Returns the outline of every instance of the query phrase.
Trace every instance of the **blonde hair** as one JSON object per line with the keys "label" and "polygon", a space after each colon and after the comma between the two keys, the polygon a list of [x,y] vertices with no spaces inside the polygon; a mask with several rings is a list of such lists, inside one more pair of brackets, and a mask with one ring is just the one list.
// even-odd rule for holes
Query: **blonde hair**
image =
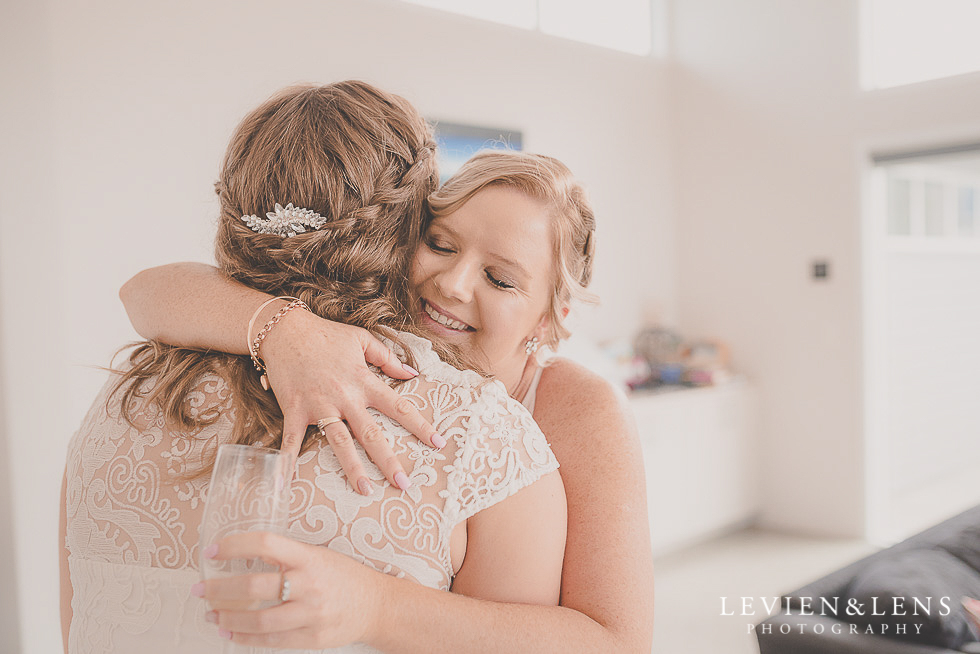
{"label": "blonde hair", "polygon": [[513,188],[545,204],[551,216],[555,234],[553,246],[556,269],[549,309],[550,325],[544,344],[552,348],[571,334],[564,325],[563,309],[575,300],[593,303],[598,298],[587,290],[593,272],[595,216],[584,189],[564,164],[553,157],[510,150],[485,150],[474,155],[440,188],[429,196],[430,219],[454,212],[482,189],[491,186],[505,186]]}
{"label": "blonde hair", "polygon": [[[390,337],[389,328],[418,331],[410,321],[405,267],[420,236],[427,196],[438,186],[435,145],[430,128],[408,101],[362,82],[350,81],[323,86],[301,86],[284,89],[247,115],[232,135],[216,187],[221,206],[214,252],[220,269],[231,278],[265,293],[299,297],[320,317],[353,324]],[[169,424],[191,430],[214,423],[220,414],[192,412],[188,395],[204,374],[219,374],[229,382],[234,398],[233,442],[278,447],[281,443],[282,413],[273,394],[262,389],[249,357],[174,347],[155,342],[136,343],[115,391],[123,390],[123,415],[133,424],[132,410],[138,398],[159,405]],[[279,202],[313,210],[328,220],[322,229],[286,238],[252,231],[240,218],[244,215],[264,216]],[[442,347],[440,354],[452,361],[453,353]],[[193,476],[209,471],[213,458]]]}

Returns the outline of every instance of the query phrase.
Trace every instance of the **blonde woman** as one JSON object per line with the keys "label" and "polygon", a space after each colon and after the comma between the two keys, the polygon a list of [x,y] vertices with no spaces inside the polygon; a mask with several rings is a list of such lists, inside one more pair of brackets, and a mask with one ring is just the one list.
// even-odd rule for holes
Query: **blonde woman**
{"label": "blonde woman", "polygon": [[[600,379],[569,361],[558,359],[543,367],[537,360],[538,347],[555,347],[567,333],[562,323],[571,301],[584,293],[592,271],[594,217],[582,191],[565,166],[550,157],[491,151],[473,159],[429,199],[430,209],[407,270],[411,313],[426,333],[450,343],[505,385],[511,396],[525,403],[548,438],[558,459],[568,501],[568,533],[563,565],[561,607],[535,607],[465,600],[356,571],[356,578],[336,569],[328,556],[309,560],[310,575],[376,589],[384,600],[355,612],[327,598],[297,623],[276,623],[258,611],[226,622],[238,642],[296,647],[321,642],[308,637],[311,629],[327,634],[347,620],[364,621],[380,647],[392,651],[514,652],[518,651],[649,652],[652,638],[653,582],[642,460],[633,422],[619,395]],[[364,351],[378,364],[387,354],[368,346],[369,335],[306,314],[290,315],[264,345],[272,386],[285,409],[285,447],[294,449],[307,425],[326,412],[346,418],[353,433],[391,481],[402,472],[398,463],[373,435],[364,407],[385,402],[365,372]],[[127,284],[121,294],[138,332],[182,344],[243,352],[244,326],[251,312],[268,297],[236,285],[205,265],[176,264],[143,272]],[[365,477],[365,468],[350,433],[333,445],[352,485]],[[411,411],[392,417],[419,425]],[[455,625],[450,635],[439,628],[443,621]]]}
{"label": "blonde woman", "polygon": [[[430,130],[406,101],[357,81],[285,90],[247,115],[232,137],[217,186],[221,206],[215,254],[222,273],[259,293],[294,296],[287,309],[273,308],[282,324],[301,313],[359,326],[401,352],[411,376],[393,358],[386,369],[409,378],[390,391],[442,434],[433,445],[421,443],[388,418],[374,418],[375,432],[405,472],[392,485],[367,461],[361,495],[349,488],[331,445],[346,430],[335,414],[323,413],[324,428],[309,431],[299,450],[288,538],[260,532],[224,539],[214,551],[198,552],[198,528],[217,445],[228,443],[280,447],[283,418],[274,396],[265,390],[250,358],[145,342],[132,349],[126,367],[105,386],[70,445],[63,503],[62,618],[68,652],[214,652],[242,611],[206,611],[201,595],[216,603],[241,589],[283,602],[264,614],[279,627],[306,624],[309,609],[328,598],[358,615],[382,596],[369,584],[344,584],[362,570],[400,583],[512,602],[557,604],[565,529],[565,503],[556,460],[527,412],[498,383],[440,360],[466,361],[430,333],[424,338],[404,320],[406,297],[402,276],[425,201],[437,181]],[[200,583],[199,557],[251,557],[255,546],[282,571]],[[326,633],[314,626],[302,632],[309,647],[367,651],[358,641],[376,640],[358,616]],[[325,581],[309,571],[309,561],[327,556],[337,574]],[[258,324],[270,337],[282,325],[265,315]]]}

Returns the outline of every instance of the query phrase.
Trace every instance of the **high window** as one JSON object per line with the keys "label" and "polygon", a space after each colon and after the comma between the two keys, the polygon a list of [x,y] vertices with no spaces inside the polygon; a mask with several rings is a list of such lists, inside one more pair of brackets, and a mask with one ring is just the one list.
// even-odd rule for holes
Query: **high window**
{"label": "high window", "polygon": [[967,144],[923,153],[879,156],[876,162],[885,179],[885,232],[892,244],[916,245],[930,247],[938,243],[966,245],[975,250],[980,244],[980,157],[980,144]]}

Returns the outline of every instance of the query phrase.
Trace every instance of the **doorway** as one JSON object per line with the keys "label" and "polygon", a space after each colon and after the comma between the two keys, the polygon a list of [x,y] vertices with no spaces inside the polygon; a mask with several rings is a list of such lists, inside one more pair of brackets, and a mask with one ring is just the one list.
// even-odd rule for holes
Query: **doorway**
{"label": "doorway", "polygon": [[898,540],[980,502],[980,206],[980,147],[979,143],[873,157],[866,229],[865,362],[869,536],[876,541],[889,542]]}

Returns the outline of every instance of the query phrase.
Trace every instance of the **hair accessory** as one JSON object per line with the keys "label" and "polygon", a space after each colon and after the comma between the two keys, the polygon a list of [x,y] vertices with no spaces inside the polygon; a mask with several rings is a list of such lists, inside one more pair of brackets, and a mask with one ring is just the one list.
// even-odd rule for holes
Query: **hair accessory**
{"label": "hair accessory", "polygon": [[[260,382],[264,390],[269,390],[270,386],[266,372],[266,367],[259,357],[258,352],[261,344],[271,330],[282,318],[286,313],[298,307],[310,311],[309,307],[301,300],[288,296],[280,296],[269,300],[262,304],[253,315],[248,327],[248,348],[254,366],[261,375]],[[280,309],[265,325],[259,332],[254,339],[250,339],[252,328],[257,317],[265,306],[278,299],[287,299],[292,301]]]}
{"label": "hair accessory", "polygon": [[280,602],[284,603],[289,600],[290,594],[290,582],[286,576],[284,572],[281,575]]}
{"label": "hair accessory", "polygon": [[526,354],[530,355],[536,352],[539,348],[539,341],[538,337],[533,337],[525,342],[525,350]]}
{"label": "hair accessory", "polygon": [[294,207],[291,202],[284,208],[276,202],[275,211],[266,213],[267,219],[263,219],[253,215],[247,215],[240,217],[254,232],[265,234],[272,234],[284,237],[289,237],[306,232],[308,228],[315,230],[319,229],[328,221],[317,213],[309,209]]}

